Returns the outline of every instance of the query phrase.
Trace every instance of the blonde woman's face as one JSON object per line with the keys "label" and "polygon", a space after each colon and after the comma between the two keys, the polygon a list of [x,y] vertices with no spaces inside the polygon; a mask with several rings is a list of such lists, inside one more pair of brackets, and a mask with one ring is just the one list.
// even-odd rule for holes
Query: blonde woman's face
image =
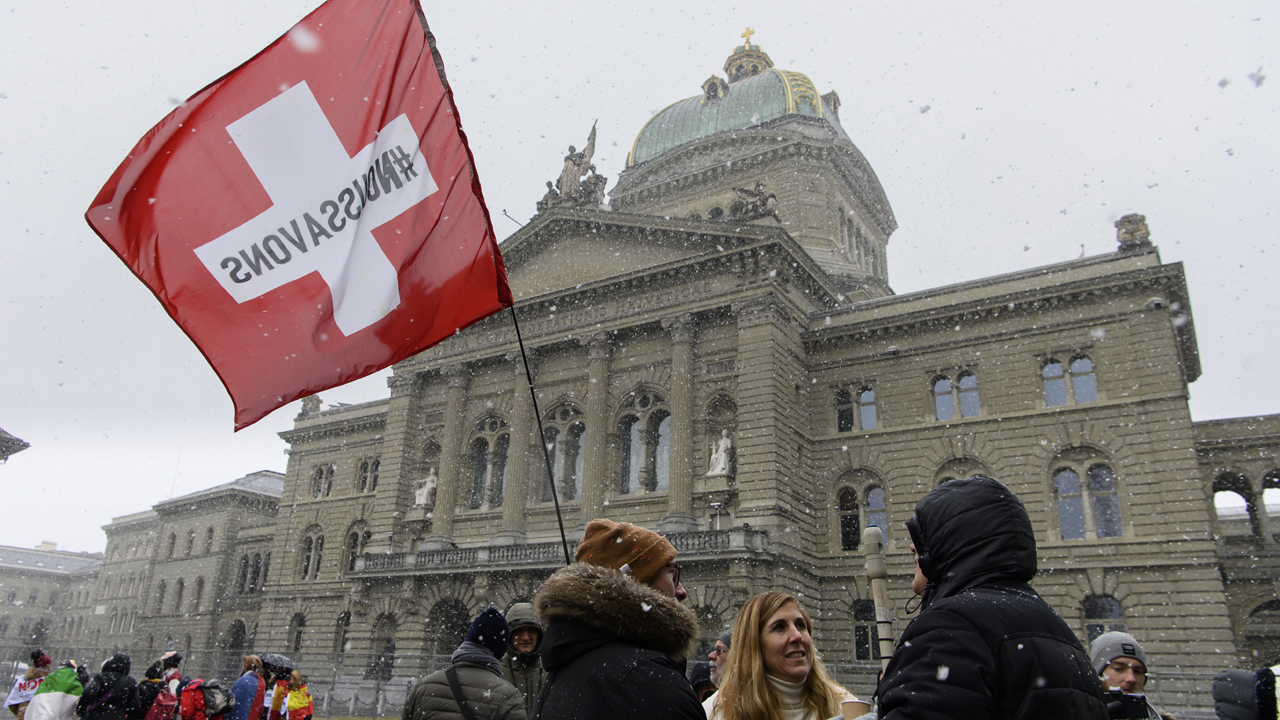
{"label": "blonde woman's face", "polygon": [[767,619],[761,637],[761,649],[766,673],[786,682],[801,682],[806,679],[812,667],[813,655],[810,629],[806,620],[795,603],[787,603]]}

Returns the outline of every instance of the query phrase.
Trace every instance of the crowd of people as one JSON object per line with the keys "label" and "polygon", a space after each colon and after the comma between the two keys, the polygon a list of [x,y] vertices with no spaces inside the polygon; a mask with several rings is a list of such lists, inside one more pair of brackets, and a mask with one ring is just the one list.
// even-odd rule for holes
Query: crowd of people
{"label": "crowd of people", "polygon": [[129,654],[118,652],[103,662],[98,673],[92,675],[85,666],[68,659],[55,670],[51,670],[52,658],[42,650],[32,651],[30,668],[16,681],[5,704],[19,720],[249,720],[311,720],[315,708],[304,676],[283,656],[272,654],[244,656],[241,675],[228,691],[216,680],[189,677],[181,672],[183,658],[178,652],[167,652],[144,670],[141,682],[131,676],[132,663]]}
{"label": "crowd of people", "polygon": [[[974,477],[949,481],[925,494],[907,524],[916,568],[912,583],[919,614],[905,626],[869,700],[856,699],[827,672],[813,643],[813,621],[799,594],[770,591],[749,598],[702,662],[690,663],[701,634],[694,614],[681,603],[687,597],[675,548],[660,534],[629,523],[598,519],[588,523],[572,564],[552,574],[530,602],[515,603],[504,613],[491,606],[475,617],[447,667],[418,680],[406,697],[401,720],[769,720],[1006,718],[1013,720],[1140,718],[1171,720],[1147,699],[1148,658],[1139,640],[1123,631],[1100,634],[1086,650],[1067,624],[1028,584],[1037,572],[1037,551],[1030,520],[1020,498],[995,479]],[[132,680],[128,654],[114,654],[94,676],[69,661],[51,672],[52,658],[37,649],[27,672],[16,681],[5,705],[21,720],[308,720],[315,708],[304,678],[289,659],[271,653],[245,657],[242,672],[228,693],[215,681],[182,676],[180,655],[168,652],[147,668],[141,683]],[[1278,720],[1276,671],[1225,670],[1216,677],[1212,690],[1217,715],[1224,720]]]}

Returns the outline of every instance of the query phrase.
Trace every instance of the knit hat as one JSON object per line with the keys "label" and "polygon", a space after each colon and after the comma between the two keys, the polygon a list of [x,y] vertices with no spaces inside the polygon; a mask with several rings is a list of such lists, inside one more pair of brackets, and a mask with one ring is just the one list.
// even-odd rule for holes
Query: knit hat
{"label": "knit hat", "polygon": [[34,649],[31,654],[31,665],[38,668],[49,668],[51,665],[51,657],[41,649]]}
{"label": "knit hat", "polygon": [[1147,657],[1143,648],[1133,636],[1124,632],[1112,631],[1101,635],[1092,642],[1090,648],[1090,654],[1092,665],[1096,674],[1101,675],[1106,666],[1119,657],[1129,657],[1140,661],[1145,668],[1147,664]]}
{"label": "knit hat", "polygon": [[575,558],[577,562],[618,570],[628,568],[630,576],[642,583],[648,583],[662,568],[675,559],[677,552],[665,538],[650,530],[624,522],[596,519],[589,523],[575,553]]}
{"label": "knit hat", "polygon": [[508,624],[501,612],[491,605],[474,619],[464,639],[482,646],[491,651],[496,658],[501,658],[506,652],[510,634]]}
{"label": "knit hat", "polygon": [[726,648],[731,648],[732,629],[730,629],[725,631],[718,637],[718,641],[724,644]]}

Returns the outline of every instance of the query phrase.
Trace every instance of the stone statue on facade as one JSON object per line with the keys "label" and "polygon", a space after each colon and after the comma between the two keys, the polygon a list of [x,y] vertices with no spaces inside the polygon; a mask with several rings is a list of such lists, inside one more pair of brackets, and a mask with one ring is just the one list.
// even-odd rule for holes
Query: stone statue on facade
{"label": "stone statue on facade", "polygon": [[776,211],[777,200],[775,194],[765,192],[765,184],[757,181],[753,190],[749,190],[742,188],[734,188],[734,190],[742,199],[731,206],[730,219],[746,221],[750,221],[767,217],[771,217],[781,224],[781,220]]}
{"label": "stone statue on facade", "polygon": [[578,190],[581,179],[589,170],[594,152],[596,137],[596,126],[594,122],[586,146],[581,152],[577,152],[574,146],[569,146],[569,151],[564,160],[564,167],[557,183],[556,188],[562,198],[573,196]]}
{"label": "stone statue on facade", "polygon": [[431,467],[426,478],[420,481],[419,486],[415,492],[415,507],[424,507],[428,510],[433,510],[435,502],[438,484],[438,478],[435,467]]}
{"label": "stone statue on facade", "polygon": [[561,197],[556,190],[552,181],[546,181],[547,191],[542,200],[536,202],[536,208],[539,213],[552,206],[558,204]]}
{"label": "stone statue on facade", "polygon": [[721,438],[711,444],[710,465],[705,477],[726,477],[730,475],[733,449],[733,442],[729,435],[729,431],[725,428],[721,433]]}

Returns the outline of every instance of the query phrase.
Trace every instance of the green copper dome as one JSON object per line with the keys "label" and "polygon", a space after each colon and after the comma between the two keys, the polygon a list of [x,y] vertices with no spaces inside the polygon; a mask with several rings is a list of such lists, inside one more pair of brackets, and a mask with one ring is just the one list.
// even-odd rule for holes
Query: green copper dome
{"label": "green copper dome", "polygon": [[759,46],[748,44],[737,47],[724,66],[731,82],[713,76],[703,84],[704,94],[676,102],[659,112],[645,124],[635,140],[627,162],[628,167],[638,165],[684,144],[723,132],[755,127],[787,115],[799,115],[826,120],[842,140],[850,141],[835,115],[839,102],[835,94],[820,96],[813,82],[804,74],[772,68],[772,63]]}

